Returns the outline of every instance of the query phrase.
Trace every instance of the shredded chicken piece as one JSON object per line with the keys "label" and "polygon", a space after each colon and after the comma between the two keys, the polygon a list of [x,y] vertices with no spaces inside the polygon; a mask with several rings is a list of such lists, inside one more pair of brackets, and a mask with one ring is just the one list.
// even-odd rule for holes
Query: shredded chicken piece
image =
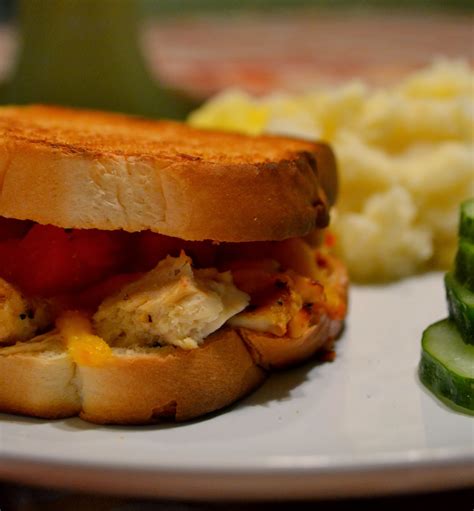
{"label": "shredded chicken piece", "polygon": [[207,336],[221,327],[229,318],[242,311],[249,304],[249,296],[234,286],[230,272],[219,273],[216,269],[192,270],[191,259],[183,253],[178,258],[168,257],[159,263],[157,267],[138,280],[126,286],[117,294],[106,299],[100,306],[93,319],[97,333],[110,344],[114,346],[147,345],[157,343],[161,345],[170,344],[186,349],[196,348]]}
{"label": "shredded chicken piece", "polygon": [[27,298],[13,286],[4,280],[0,278],[0,345],[9,345],[21,341],[25,341],[30,339],[35,336],[37,332],[45,329],[52,321],[52,314],[48,302],[40,299],[31,299]]}

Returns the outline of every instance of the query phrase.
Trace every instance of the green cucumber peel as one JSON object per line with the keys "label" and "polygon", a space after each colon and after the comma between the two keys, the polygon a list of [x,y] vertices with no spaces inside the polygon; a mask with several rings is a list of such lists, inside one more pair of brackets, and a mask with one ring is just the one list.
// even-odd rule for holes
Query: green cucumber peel
{"label": "green cucumber peel", "polygon": [[470,291],[474,291],[474,244],[464,239],[460,239],[458,250],[456,256],[454,267],[454,275],[458,282],[470,290]]}
{"label": "green cucumber peel", "polygon": [[452,272],[445,274],[445,285],[447,297],[449,314],[457,326],[464,342],[468,344],[474,345],[474,293],[462,285],[456,278]]}
{"label": "green cucumber peel", "polygon": [[474,414],[474,347],[464,343],[455,323],[451,320],[445,319],[430,326],[424,331],[422,339],[422,353],[418,371],[420,379],[425,386],[445,403],[467,413]]}
{"label": "green cucumber peel", "polygon": [[464,239],[474,243],[474,198],[470,198],[461,204],[460,212],[459,235],[461,239]]}

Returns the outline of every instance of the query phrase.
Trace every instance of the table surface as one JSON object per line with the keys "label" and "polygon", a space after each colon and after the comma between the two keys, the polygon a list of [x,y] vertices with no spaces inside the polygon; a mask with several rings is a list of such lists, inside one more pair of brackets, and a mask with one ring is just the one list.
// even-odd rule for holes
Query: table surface
{"label": "table surface", "polygon": [[474,501],[474,490],[465,490],[419,495],[407,495],[379,498],[368,498],[345,500],[322,500],[315,502],[260,502],[249,503],[215,502],[177,502],[124,498],[43,490],[12,485],[0,485],[0,510],[5,511],[63,511],[67,510],[82,511],[219,511],[239,511],[243,509],[250,511],[283,511],[289,509],[298,509],[304,511],[314,510],[316,505],[324,511],[340,511],[344,509],[371,511],[398,511],[403,508],[412,509],[450,509],[462,511],[471,511]]}

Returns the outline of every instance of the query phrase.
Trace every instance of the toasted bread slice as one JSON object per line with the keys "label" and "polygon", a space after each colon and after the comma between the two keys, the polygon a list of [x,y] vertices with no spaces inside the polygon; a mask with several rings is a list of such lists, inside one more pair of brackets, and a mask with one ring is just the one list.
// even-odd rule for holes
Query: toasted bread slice
{"label": "toasted bread slice", "polygon": [[46,418],[59,418],[79,415],[89,422],[115,424],[143,424],[156,422],[161,419],[185,420],[205,414],[228,405],[253,390],[265,379],[266,373],[254,363],[245,344],[234,330],[224,329],[211,336],[200,348],[188,351],[173,347],[124,349],[114,347],[111,359],[100,366],[76,365],[63,345],[51,341],[57,334],[52,333],[50,338],[39,343],[35,340],[21,344],[21,349],[14,350],[7,348],[0,349],[0,411]]}
{"label": "toasted bread slice", "polygon": [[173,347],[150,349],[139,351],[114,349],[114,357],[101,367],[79,367],[81,382],[82,408],[80,415],[83,419],[97,423],[144,424],[163,419],[188,420],[221,408],[248,394],[264,381],[267,373],[256,365],[240,336],[234,330],[224,329],[210,336],[200,348],[187,351]]}
{"label": "toasted bread slice", "polygon": [[149,230],[189,240],[245,241],[278,240],[307,234],[315,227],[325,227],[328,222],[328,209],[335,197],[337,186],[334,157],[327,145],[276,137],[254,137],[200,130],[175,122],[146,120],[121,115],[44,106],[0,107],[0,216],[71,228],[123,229],[129,231]]}
{"label": "toasted bread slice", "polygon": [[21,342],[16,345],[0,349],[0,411],[37,417],[54,419],[77,415],[81,409],[81,402],[76,383],[76,366],[65,350],[60,336],[55,332],[34,338],[27,342]]}
{"label": "toasted bread slice", "polygon": [[246,329],[240,329],[239,333],[251,349],[253,359],[257,362],[259,366],[267,370],[274,369],[279,369],[296,364],[308,359],[315,353],[323,349],[331,349],[335,339],[341,330],[343,321],[337,320],[332,320],[328,317],[324,315],[317,324],[309,328],[305,334],[298,338],[282,337],[278,337]]}
{"label": "toasted bread slice", "polygon": [[50,419],[79,416],[85,420],[100,424],[146,424],[166,420],[185,421],[224,407],[247,395],[264,381],[269,367],[282,367],[301,361],[331,343],[335,337],[328,335],[328,321],[326,317],[320,326],[311,327],[301,339],[277,338],[262,334],[246,335],[244,341],[239,332],[231,329],[224,329],[209,337],[201,347],[188,351],[176,347],[154,348],[113,348],[113,356],[100,366],[77,365],[61,344],[44,346],[44,350],[35,349],[35,341],[21,343],[23,349],[13,352],[6,348],[0,349],[0,411]]}

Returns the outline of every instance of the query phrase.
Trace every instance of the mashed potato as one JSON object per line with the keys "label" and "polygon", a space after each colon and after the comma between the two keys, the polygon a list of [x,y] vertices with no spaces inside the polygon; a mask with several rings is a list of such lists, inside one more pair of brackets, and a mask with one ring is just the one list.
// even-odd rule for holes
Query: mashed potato
{"label": "mashed potato", "polygon": [[346,260],[353,278],[360,281],[381,280],[403,277],[429,267],[445,267],[451,263],[456,243],[458,205],[465,198],[474,195],[474,72],[463,62],[439,61],[432,66],[413,74],[391,88],[375,89],[359,81],[329,89],[323,88],[297,95],[275,94],[257,100],[239,91],[228,91],[217,96],[191,115],[189,122],[195,126],[237,131],[249,134],[276,133],[328,141],[332,144],[339,162],[341,190],[333,225],[337,236],[337,249]]}

